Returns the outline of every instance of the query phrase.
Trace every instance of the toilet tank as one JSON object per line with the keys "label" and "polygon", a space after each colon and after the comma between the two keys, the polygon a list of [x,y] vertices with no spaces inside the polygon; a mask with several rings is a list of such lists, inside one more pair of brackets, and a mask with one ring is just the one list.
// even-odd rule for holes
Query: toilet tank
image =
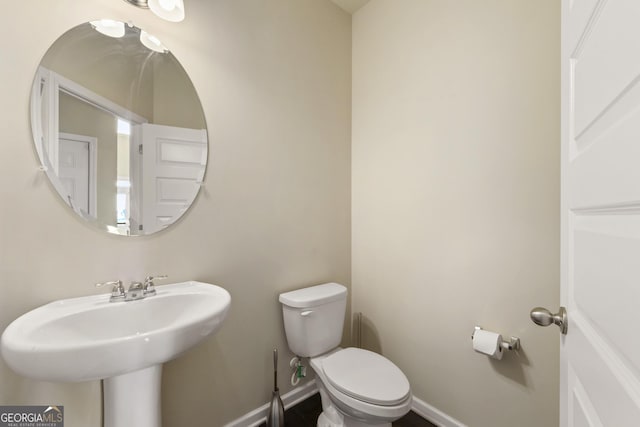
{"label": "toilet tank", "polygon": [[288,343],[290,350],[298,356],[307,357],[314,357],[325,353],[339,346],[342,338],[347,298],[347,290],[345,286],[335,283],[327,283],[280,294],[279,300],[282,304],[285,330]]}

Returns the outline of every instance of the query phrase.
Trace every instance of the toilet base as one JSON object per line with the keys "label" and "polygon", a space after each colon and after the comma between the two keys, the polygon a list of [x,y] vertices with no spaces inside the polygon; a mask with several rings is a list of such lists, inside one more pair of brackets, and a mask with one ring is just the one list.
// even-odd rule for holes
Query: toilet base
{"label": "toilet base", "polygon": [[[342,422],[338,423],[333,422],[323,413],[320,414],[317,423],[317,427],[372,427],[372,424],[364,423],[364,422],[346,417],[343,418]],[[392,423],[385,423],[383,424],[376,424],[375,427],[392,427]]]}
{"label": "toilet base", "polygon": [[392,427],[392,423],[388,422],[375,424],[370,422],[366,422],[356,419],[345,414],[338,410],[329,397],[322,381],[319,381],[319,388],[322,404],[323,411],[320,415],[317,422],[317,427]]}

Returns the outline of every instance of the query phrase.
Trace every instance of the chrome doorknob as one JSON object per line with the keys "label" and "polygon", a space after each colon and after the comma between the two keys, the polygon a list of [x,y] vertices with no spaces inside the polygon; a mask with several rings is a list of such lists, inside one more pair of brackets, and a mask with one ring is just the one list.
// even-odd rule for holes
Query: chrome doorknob
{"label": "chrome doorknob", "polygon": [[560,307],[558,314],[553,314],[545,308],[541,307],[537,307],[532,309],[530,313],[530,317],[535,324],[542,326],[548,326],[552,324],[556,324],[560,329],[562,334],[566,336],[567,330],[567,325],[568,323],[566,310],[564,307]]}

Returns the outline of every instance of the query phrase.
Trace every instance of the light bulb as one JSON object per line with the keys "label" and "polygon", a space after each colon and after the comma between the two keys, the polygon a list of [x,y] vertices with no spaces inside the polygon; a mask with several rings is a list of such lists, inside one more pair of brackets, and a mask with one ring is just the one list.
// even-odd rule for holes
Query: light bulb
{"label": "light bulb", "polygon": [[149,0],[148,3],[149,9],[155,14],[161,18],[173,22],[178,22],[183,20],[185,15],[184,8],[184,0]]}
{"label": "light bulb", "polygon": [[119,38],[125,36],[125,26],[123,22],[113,20],[109,19],[103,19],[96,21],[91,21],[90,23],[94,29],[102,34],[115,38]]}
{"label": "light bulb", "polygon": [[140,40],[143,45],[152,50],[156,52],[163,53],[167,52],[168,50],[161,42],[158,38],[150,34],[143,30],[141,30],[140,35]]}
{"label": "light bulb", "polygon": [[158,3],[161,8],[169,12],[174,10],[176,6],[176,0],[159,0]]}

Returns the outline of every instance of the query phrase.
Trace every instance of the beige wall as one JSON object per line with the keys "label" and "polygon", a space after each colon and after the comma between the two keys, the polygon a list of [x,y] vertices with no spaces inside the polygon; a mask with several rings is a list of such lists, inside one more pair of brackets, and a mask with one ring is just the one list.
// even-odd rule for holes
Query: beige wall
{"label": "beige wall", "polygon": [[97,138],[97,165],[96,190],[97,217],[99,224],[116,225],[116,219],[117,141],[117,120],[113,115],[95,107],[73,96],[60,92],[59,97],[59,132],[92,137]]}
{"label": "beige wall", "polygon": [[[173,281],[193,279],[215,283],[227,288],[232,296],[231,313],[219,333],[197,348],[165,366],[163,381],[163,426],[219,426],[267,402],[271,395],[272,368],[271,349],[277,346],[281,351],[280,373],[288,372],[288,358],[277,294],[282,291],[327,281],[350,282],[350,95],[351,73],[350,17],[327,0],[224,0],[187,2],[187,18],[180,24],[167,23],[120,0],[66,0],[46,1],[30,0],[8,4],[5,14],[12,17],[0,27],[1,122],[0,169],[2,175],[0,221],[0,330],[22,313],[55,299],[98,293],[92,283],[109,279],[138,280],[148,274],[167,273]],[[188,71],[202,101],[210,137],[209,165],[204,188],[191,210],[173,227],[154,236],[130,238],[103,234],[81,222],[57,196],[38,167],[29,126],[29,93],[34,73],[44,52],[58,36],[78,23],[102,17],[130,20],[163,40]],[[64,404],[68,427],[94,427],[99,425],[99,384],[57,384],[32,381],[15,375],[0,361],[0,404]],[[282,375],[281,392],[292,389]]]}
{"label": "beige wall", "polygon": [[[378,349],[402,368],[410,379],[415,396],[472,427],[554,426],[558,424],[558,332],[533,326],[527,312],[536,305],[558,308],[559,294],[559,3],[555,0],[402,0],[373,0],[354,15],[353,25],[352,262],[352,307],[366,316],[365,345]],[[472,351],[470,338],[474,325],[522,338],[523,350],[496,362]]]}

